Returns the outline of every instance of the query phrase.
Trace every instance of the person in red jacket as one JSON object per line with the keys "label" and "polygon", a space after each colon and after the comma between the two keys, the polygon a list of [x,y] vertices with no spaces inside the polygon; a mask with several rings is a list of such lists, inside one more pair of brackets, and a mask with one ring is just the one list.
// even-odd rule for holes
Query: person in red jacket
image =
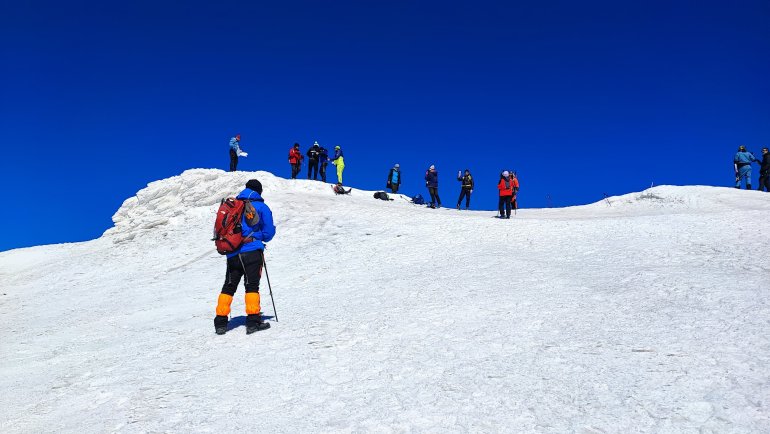
{"label": "person in red jacket", "polygon": [[512,177],[508,171],[504,171],[501,176],[500,182],[498,183],[499,197],[499,208],[500,218],[510,218],[513,197],[518,189],[518,182],[516,178]]}
{"label": "person in red jacket", "polygon": [[303,157],[300,151],[300,147],[299,143],[295,143],[293,147],[289,153],[289,162],[292,168],[291,179],[295,179],[299,173],[301,169],[301,165]]}

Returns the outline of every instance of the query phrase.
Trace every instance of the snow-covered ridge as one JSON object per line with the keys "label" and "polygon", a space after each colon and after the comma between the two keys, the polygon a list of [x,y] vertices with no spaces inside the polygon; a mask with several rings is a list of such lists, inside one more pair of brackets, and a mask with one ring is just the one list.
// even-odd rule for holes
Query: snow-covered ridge
{"label": "snow-covered ridge", "polygon": [[[346,432],[719,433],[770,433],[770,336],[767,319],[770,315],[770,234],[766,231],[770,194],[711,187],[659,187],[571,208],[522,210],[511,220],[493,219],[491,211],[430,210],[399,200],[388,202],[373,199],[370,191],[337,198],[322,182],[280,179],[270,174],[196,169],[149,185],[123,204],[105,236],[91,241],[0,252],[0,432],[221,432],[330,433]],[[213,334],[214,307],[225,275],[225,262],[210,242],[213,213],[221,198],[234,194],[253,176],[261,180],[278,229],[265,254],[280,322],[276,320],[265,277],[262,281],[262,308],[273,327],[248,337],[243,330],[243,287],[235,296],[230,330],[224,337]]]}
{"label": "snow-covered ridge", "polygon": [[[262,183],[267,197],[279,195],[299,196],[308,195],[333,195],[327,184],[300,179],[292,180],[277,177],[268,172],[227,172],[216,169],[190,169],[180,175],[150,183],[133,197],[127,199],[113,217],[114,226],[104,233],[119,242],[159,226],[167,225],[191,210],[197,208],[209,209],[219,204],[221,199],[233,195],[251,178],[258,178]],[[581,217],[586,218],[624,215],[655,214],[667,214],[681,212],[700,213],[724,212],[733,209],[770,210],[770,199],[759,192],[736,191],[729,188],[702,186],[657,186],[641,192],[609,197],[588,205],[551,209],[524,209],[519,211],[519,218]],[[355,194],[353,200],[373,201],[370,192],[360,191],[367,194]],[[394,206],[408,206],[406,202],[398,200]]]}
{"label": "snow-covered ridge", "polygon": [[146,232],[157,227],[175,223],[183,216],[199,208],[209,210],[217,206],[222,199],[237,194],[249,179],[256,178],[260,180],[267,195],[281,194],[290,196],[297,195],[332,194],[327,184],[302,180],[289,180],[276,177],[268,172],[227,172],[216,169],[190,169],[179,175],[150,183],[133,197],[127,199],[113,216],[114,226],[103,234],[118,242],[133,238],[136,234]]}

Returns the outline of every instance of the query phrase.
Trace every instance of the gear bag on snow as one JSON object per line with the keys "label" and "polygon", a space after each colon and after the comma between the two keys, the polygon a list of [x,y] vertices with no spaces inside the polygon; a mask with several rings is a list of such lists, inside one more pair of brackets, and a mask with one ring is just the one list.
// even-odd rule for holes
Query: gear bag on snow
{"label": "gear bag on snow", "polygon": [[412,203],[419,205],[421,205],[425,204],[425,202],[421,194],[418,194],[412,198]]}
{"label": "gear bag on snow", "polygon": [[387,193],[383,192],[375,192],[374,195],[373,195],[375,199],[388,200],[393,200],[391,199],[390,199]]}
{"label": "gear bag on snow", "polygon": [[242,218],[245,212],[248,224],[253,225],[258,222],[258,218],[255,208],[248,201],[232,198],[228,198],[222,200],[218,210],[214,228],[214,241],[218,253],[224,255],[233,253],[239,249],[244,243],[244,238],[242,234]]}

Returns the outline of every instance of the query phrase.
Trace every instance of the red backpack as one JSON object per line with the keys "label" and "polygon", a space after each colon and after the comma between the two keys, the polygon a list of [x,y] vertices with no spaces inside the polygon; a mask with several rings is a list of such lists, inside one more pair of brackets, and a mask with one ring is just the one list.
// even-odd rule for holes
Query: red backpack
{"label": "red backpack", "polygon": [[218,253],[224,255],[233,253],[241,247],[244,241],[242,234],[242,216],[246,205],[246,201],[233,198],[222,199],[221,205],[218,210],[214,228],[214,239],[216,248]]}

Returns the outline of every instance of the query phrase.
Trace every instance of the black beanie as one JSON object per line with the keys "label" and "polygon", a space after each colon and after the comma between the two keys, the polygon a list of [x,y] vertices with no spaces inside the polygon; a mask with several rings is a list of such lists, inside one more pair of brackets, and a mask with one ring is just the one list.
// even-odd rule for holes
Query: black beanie
{"label": "black beanie", "polygon": [[256,179],[250,179],[246,184],[246,188],[248,188],[256,192],[261,195],[263,190],[262,184]]}

